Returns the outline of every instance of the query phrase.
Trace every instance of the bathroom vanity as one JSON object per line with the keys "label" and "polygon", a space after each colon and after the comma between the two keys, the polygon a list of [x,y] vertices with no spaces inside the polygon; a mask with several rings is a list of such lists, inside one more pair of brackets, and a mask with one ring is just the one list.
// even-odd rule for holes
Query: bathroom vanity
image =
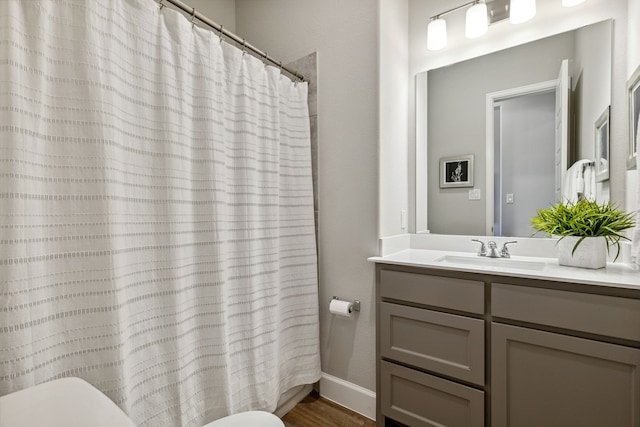
{"label": "bathroom vanity", "polygon": [[377,425],[499,427],[640,426],[640,273],[622,265],[611,265],[605,270],[593,271],[558,266],[556,260],[528,261],[522,260],[476,260],[471,253],[461,256],[426,250],[406,250],[397,255],[372,258],[376,265],[377,334]]}

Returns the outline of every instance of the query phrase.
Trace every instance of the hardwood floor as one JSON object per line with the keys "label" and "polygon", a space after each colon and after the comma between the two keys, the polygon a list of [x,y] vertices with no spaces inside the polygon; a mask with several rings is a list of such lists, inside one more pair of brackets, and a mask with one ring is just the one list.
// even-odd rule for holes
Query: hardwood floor
{"label": "hardwood floor", "polygon": [[285,415],[282,419],[286,427],[375,427],[375,422],[363,416],[325,399],[321,397],[314,391],[297,404],[294,409]]}

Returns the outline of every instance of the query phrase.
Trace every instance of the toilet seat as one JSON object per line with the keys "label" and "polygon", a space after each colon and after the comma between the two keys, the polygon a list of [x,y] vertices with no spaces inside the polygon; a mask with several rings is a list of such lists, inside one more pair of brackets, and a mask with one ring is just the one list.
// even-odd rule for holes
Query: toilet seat
{"label": "toilet seat", "polygon": [[261,411],[248,411],[225,417],[209,423],[202,427],[285,427],[284,423],[276,416],[270,413]]}
{"label": "toilet seat", "polygon": [[[84,380],[77,378],[70,377],[55,380],[38,385],[0,397],[0,427],[9,426],[23,426],[46,425],[50,427],[136,427],[123,411],[105,395]],[[276,416],[270,413],[261,411],[249,411],[228,416],[209,423],[202,427],[285,427],[284,423]]]}
{"label": "toilet seat", "polygon": [[43,383],[0,397],[0,427],[11,426],[38,426],[59,427],[136,427],[123,411],[105,395],[87,382],[79,378],[69,377]]}

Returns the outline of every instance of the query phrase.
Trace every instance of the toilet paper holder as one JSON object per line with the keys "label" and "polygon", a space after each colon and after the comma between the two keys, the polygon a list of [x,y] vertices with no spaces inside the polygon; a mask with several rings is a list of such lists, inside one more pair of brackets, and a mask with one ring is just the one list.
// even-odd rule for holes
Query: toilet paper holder
{"label": "toilet paper holder", "polygon": [[[359,312],[360,310],[360,305],[361,305],[359,300],[355,300],[350,302],[352,305],[350,310]],[[333,296],[332,300],[340,300],[340,298],[336,296]]]}

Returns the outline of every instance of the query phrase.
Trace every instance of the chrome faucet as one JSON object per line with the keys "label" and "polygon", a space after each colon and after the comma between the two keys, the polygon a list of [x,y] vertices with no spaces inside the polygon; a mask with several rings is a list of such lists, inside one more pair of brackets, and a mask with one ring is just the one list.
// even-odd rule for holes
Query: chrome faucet
{"label": "chrome faucet", "polygon": [[508,250],[507,245],[517,243],[517,241],[509,241],[504,243],[502,248],[500,252],[500,256],[503,258],[510,258],[510,254]]}
{"label": "chrome faucet", "polygon": [[496,241],[489,241],[485,246],[485,243],[477,239],[472,239],[472,241],[480,243],[481,245],[478,256],[494,258],[510,258],[510,254],[508,250],[507,245],[517,243],[517,241],[509,241],[504,243],[502,249],[498,251]]}
{"label": "chrome faucet", "polygon": [[485,256],[492,258],[500,258],[501,256],[499,252],[498,253],[497,245],[495,241],[490,241],[487,243],[488,249],[488,254]]}
{"label": "chrome faucet", "polygon": [[480,243],[481,246],[477,254],[479,256],[486,256],[487,252],[486,253],[486,248],[485,243],[477,239],[472,239],[473,242],[476,242]]}

